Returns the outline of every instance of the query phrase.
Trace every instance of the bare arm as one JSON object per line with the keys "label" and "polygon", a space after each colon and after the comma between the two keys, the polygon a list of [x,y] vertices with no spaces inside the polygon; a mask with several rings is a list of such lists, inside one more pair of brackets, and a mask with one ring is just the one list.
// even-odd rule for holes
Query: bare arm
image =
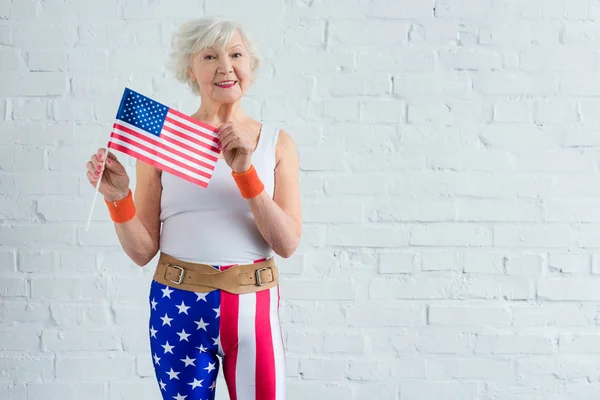
{"label": "bare arm", "polygon": [[277,162],[275,172],[275,185],[273,199],[264,191],[258,196],[248,201],[257,226],[263,237],[275,253],[282,257],[287,258],[291,256],[297,248],[302,234],[302,223],[301,204],[299,184],[299,160],[297,150],[292,138],[288,133],[282,130],[279,136],[276,151]]}
{"label": "bare arm", "polygon": [[126,254],[139,266],[145,266],[157,254],[159,247],[160,225],[159,215],[160,211],[160,201],[162,189],[160,178],[160,170],[144,162],[136,161],[136,187],[134,195],[134,201],[136,209],[136,214],[134,218],[127,222],[123,223],[115,223],[115,228],[120,242]]}

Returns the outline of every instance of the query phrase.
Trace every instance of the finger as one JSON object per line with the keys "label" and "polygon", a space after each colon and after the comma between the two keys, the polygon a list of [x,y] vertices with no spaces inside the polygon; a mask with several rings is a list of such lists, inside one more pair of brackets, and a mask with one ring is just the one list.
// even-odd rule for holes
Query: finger
{"label": "finger", "polygon": [[[99,148],[97,151],[96,155],[99,161],[104,161],[104,156],[106,152],[106,149],[104,148]],[[109,151],[107,156],[109,160],[112,160],[117,161],[115,154]]]}
{"label": "finger", "polygon": [[228,143],[224,145],[223,150],[226,151],[232,150],[241,147],[241,146],[242,143],[239,137],[233,137],[232,139],[228,141]]}
{"label": "finger", "polygon": [[95,176],[93,172],[89,171],[88,170],[87,175],[88,180],[93,186],[97,186],[96,185],[98,181],[98,177]]}
{"label": "finger", "polygon": [[96,179],[100,177],[101,171],[97,169],[91,161],[89,161],[86,166],[88,171],[87,172],[88,174]]}
{"label": "finger", "polygon": [[223,140],[222,139],[221,149],[224,151],[232,148],[231,146],[232,142],[235,142],[237,138],[235,136],[231,135],[229,136]]}
{"label": "finger", "polygon": [[219,135],[220,136],[223,132],[232,128],[232,124],[230,122],[226,122],[218,127],[216,131]]}
{"label": "finger", "polygon": [[91,170],[96,171],[101,171],[102,169],[102,161],[99,160],[96,154],[92,155],[92,156],[90,160],[91,166]]}

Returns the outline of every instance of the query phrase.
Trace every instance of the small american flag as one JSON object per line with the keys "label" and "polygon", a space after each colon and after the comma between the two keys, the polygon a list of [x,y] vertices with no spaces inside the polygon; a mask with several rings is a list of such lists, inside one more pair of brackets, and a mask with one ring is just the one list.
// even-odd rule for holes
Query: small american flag
{"label": "small american flag", "polygon": [[126,87],[122,97],[108,145],[112,149],[117,150],[172,174],[204,187],[207,187],[213,173],[220,151],[217,146],[219,142],[216,128],[195,120],[184,114],[138,93]]}

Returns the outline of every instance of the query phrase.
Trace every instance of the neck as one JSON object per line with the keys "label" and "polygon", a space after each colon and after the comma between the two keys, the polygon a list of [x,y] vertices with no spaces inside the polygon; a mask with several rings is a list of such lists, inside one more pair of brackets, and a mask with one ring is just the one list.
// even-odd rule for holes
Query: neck
{"label": "neck", "polygon": [[192,115],[197,119],[206,122],[212,126],[217,127],[229,121],[233,121],[240,122],[244,121],[248,118],[245,113],[239,101],[232,103],[223,103],[221,104],[212,102],[202,101],[202,102],[198,110]]}

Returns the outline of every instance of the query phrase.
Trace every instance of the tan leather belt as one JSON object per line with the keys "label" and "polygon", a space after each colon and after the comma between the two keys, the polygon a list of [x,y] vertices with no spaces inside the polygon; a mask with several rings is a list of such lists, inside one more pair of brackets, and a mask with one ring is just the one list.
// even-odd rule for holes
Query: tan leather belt
{"label": "tan leather belt", "polygon": [[168,286],[195,292],[210,292],[218,289],[237,294],[252,293],[272,288],[278,284],[278,271],[273,258],[259,263],[233,266],[223,271],[217,269],[210,265],[186,262],[179,260],[161,252],[153,280]]}

